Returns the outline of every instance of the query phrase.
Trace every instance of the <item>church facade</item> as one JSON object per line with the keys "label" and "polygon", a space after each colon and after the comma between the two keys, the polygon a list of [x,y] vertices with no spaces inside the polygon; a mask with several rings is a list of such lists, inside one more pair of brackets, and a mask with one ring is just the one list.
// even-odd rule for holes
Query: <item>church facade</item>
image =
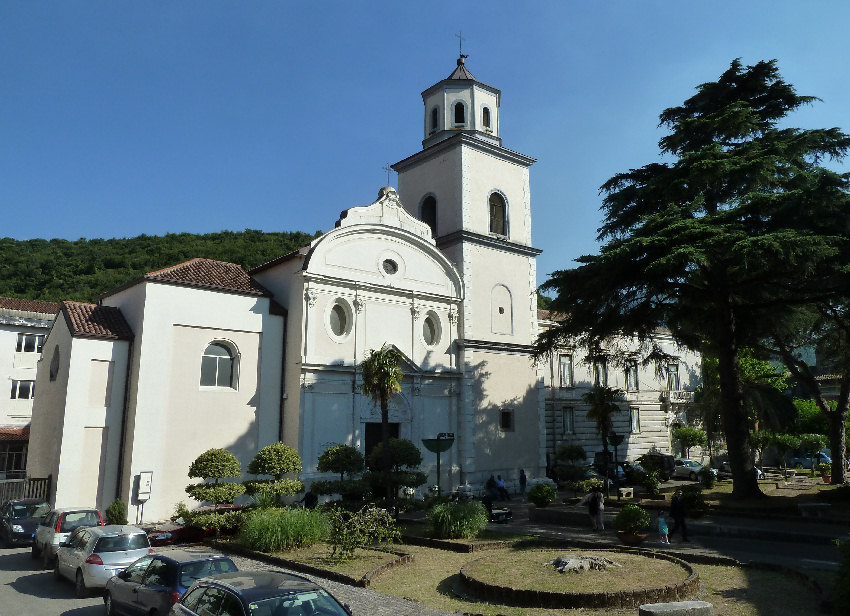
{"label": "church facade", "polygon": [[[129,518],[138,522],[165,519],[186,496],[189,464],[202,452],[216,446],[233,451],[245,469],[257,450],[279,440],[297,449],[305,466],[301,478],[308,484],[318,477],[317,458],[327,447],[344,442],[367,452],[380,440],[380,410],[372,399],[362,394],[358,366],[369,350],[391,345],[403,353],[403,388],[390,403],[391,431],[418,444],[443,432],[455,435],[454,446],[441,456],[442,485],[481,484],[493,473],[515,480],[521,467],[531,477],[542,476],[558,444],[584,438],[592,450],[591,431],[583,429],[580,395],[593,383],[580,377],[580,362],[569,384],[562,378],[560,353],[548,362],[532,360],[532,344],[547,318],[536,309],[536,250],[531,243],[530,157],[503,147],[499,135],[500,91],[473,78],[461,57],[451,75],[423,92],[423,150],[394,164],[399,188],[383,187],[374,203],[344,211],[333,229],[299,250],[246,272],[234,264],[197,259],[146,275],[101,297],[97,305],[64,301],[44,345],[32,418],[28,475],[54,477],[54,505],[95,504],[103,509],[117,496],[130,504]],[[670,449],[669,420],[663,397],[672,382],[647,377],[633,401],[647,429],[642,439],[635,436],[633,450]],[[429,483],[436,483],[436,456],[422,449]],[[565,408],[572,405],[572,422],[566,432]],[[684,357],[691,373],[699,358]]]}

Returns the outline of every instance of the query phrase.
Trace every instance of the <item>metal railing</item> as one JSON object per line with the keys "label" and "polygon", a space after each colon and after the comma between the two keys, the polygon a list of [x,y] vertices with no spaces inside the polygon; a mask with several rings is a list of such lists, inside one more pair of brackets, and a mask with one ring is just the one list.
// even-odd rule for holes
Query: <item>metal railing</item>
{"label": "metal railing", "polygon": [[52,476],[41,478],[5,479],[0,480],[0,503],[13,499],[30,498],[39,498],[45,501],[49,501],[52,478]]}

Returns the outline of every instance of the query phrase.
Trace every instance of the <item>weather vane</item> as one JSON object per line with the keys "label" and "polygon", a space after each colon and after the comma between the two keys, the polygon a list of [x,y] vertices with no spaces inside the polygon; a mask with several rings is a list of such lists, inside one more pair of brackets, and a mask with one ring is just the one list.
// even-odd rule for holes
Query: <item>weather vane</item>
{"label": "weather vane", "polygon": [[467,58],[468,56],[463,54],[462,51],[462,44],[463,40],[465,40],[462,36],[462,31],[459,31],[459,33],[455,35],[459,40],[459,54],[460,58]]}
{"label": "weather vane", "polygon": [[384,167],[382,167],[387,173],[387,184],[389,187],[390,183],[390,174],[391,168],[388,162]]}

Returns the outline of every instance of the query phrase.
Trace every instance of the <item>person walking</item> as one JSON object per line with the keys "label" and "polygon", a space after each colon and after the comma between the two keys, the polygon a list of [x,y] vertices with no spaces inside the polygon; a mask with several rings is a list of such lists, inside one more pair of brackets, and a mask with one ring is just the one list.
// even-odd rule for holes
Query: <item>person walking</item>
{"label": "person walking", "polygon": [[524,469],[520,469],[519,482],[520,494],[523,500],[525,499],[527,483],[527,477]]}
{"label": "person walking", "polygon": [[600,488],[597,487],[582,499],[582,504],[588,505],[588,513],[591,521],[593,532],[604,531],[604,497]]}
{"label": "person walking", "polygon": [[665,517],[665,513],[663,509],[658,511],[658,524],[659,542],[663,544],[670,544],[668,533],[668,526]]}
{"label": "person walking", "polygon": [[686,513],[682,490],[678,489],[671,500],[670,511],[670,515],[674,521],[673,527],[669,533],[668,538],[673,535],[681,528],[682,542],[689,542],[686,520],[685,521]]}

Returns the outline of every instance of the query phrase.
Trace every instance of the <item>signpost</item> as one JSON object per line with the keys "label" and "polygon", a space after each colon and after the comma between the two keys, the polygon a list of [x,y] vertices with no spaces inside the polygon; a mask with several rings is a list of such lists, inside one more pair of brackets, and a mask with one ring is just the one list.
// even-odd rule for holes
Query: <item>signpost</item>
{"label": "signpost", "polygon": [[[614,475],[615,487],[617,490],[618,501],[621,498],[618,468],[617,467],[619,458],[618,457],[617,449],[624,439],[624,435],[618,435],[612,430],[608,436],[608,442],[614,447]],[[607,484],[607,476],[606,478],[606,486]],[[606,472],[607,474],[607,467]]]}
{"label": "signpost", "polygon": [[441,496],[440,477],[440,461],[441,453],[448,450],[454,444],[454,433],[439,433],[436,439],[422,439],[422,443],[429,451],[437,454],[437,480],[438,496]]}

